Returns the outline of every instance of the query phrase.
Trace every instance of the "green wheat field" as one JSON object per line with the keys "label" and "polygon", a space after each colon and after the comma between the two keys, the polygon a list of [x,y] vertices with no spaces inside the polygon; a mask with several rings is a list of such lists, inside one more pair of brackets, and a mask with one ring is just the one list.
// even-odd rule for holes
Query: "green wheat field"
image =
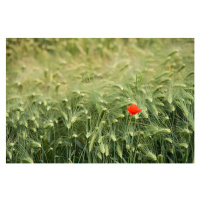
{"label": "green wheat field", "polygon": [[[194,39],[190,38],[136,39],[87,38],[71,39],[12,39],[6,39],[6,163],[13,163],[194,163]],[[134,103],[143,111],[131,116],[126,108]]]}

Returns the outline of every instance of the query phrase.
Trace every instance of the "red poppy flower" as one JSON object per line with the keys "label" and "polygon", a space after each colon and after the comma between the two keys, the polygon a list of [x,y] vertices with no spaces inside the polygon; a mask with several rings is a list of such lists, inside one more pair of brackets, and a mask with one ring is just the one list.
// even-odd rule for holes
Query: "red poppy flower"
{"label": "red poppy flower", "polygon": [[133,115],[134,113],[134,115],[142,111],[142,109],[139,109],[137,105],[133,104],[132,105],[128,107],[127,105],[128,112],[129,110],[130,115]]}

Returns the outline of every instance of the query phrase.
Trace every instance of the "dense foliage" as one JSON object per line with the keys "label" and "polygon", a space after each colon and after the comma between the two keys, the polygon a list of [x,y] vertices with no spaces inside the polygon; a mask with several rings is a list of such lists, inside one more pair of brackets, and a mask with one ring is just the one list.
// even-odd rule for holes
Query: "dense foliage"
{"label": "dense foliage", "polygon": [[[194,162],[194,39],[124,39],[7,39],[7,68],[6,83],[7,95],[6,100],[7,104],[6,121],[6,155],[7,163],[190,163]],[[137,104],[143,111],[135,115],[129,115],[126,105]]]}

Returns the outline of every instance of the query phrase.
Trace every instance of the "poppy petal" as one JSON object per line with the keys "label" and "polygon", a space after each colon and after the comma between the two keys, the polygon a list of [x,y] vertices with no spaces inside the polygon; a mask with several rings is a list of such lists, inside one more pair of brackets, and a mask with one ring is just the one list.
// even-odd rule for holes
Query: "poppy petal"
{"label": "poppy petal", "polygon": [[130,110],[129,113],[130,115],[134,115],[133,114]]}
{"label": "poppy petal", "polygon": [[142,111],[142,109],[139,109],[137,105],[133,104],[132,105],[128,107],[127,105],[127,109],[130,115],[136,114]]}
{"label": "poppy petal", "polygon": [[142,109],[139,109],[137,105],[133,104],[132,105],[128,107],[129,106],[126,106],[128,111],[130,115],[134,115],[142,111]]}
{"label": "poppy petal", "polygon": [[142,111],[142,109],[138,109],[136,112],[136,114]]}
{"label": "poppy petal", "polygon": [[138,107],[137,106],[133,104],[133,106],[132,104],[130,108],[132,112],[134,115],[138,109]]}

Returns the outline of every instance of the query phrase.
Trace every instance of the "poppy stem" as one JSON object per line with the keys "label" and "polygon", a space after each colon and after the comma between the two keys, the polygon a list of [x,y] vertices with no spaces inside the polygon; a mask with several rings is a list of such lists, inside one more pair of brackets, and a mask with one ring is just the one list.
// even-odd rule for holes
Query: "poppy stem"
{"label": "poppy stem", "polygon": [[137,144],[135,149],[135,153],[133,163],[135,163],[136,156],[138,144],[139,142],[140,134],[140,132],[137,140]]}

